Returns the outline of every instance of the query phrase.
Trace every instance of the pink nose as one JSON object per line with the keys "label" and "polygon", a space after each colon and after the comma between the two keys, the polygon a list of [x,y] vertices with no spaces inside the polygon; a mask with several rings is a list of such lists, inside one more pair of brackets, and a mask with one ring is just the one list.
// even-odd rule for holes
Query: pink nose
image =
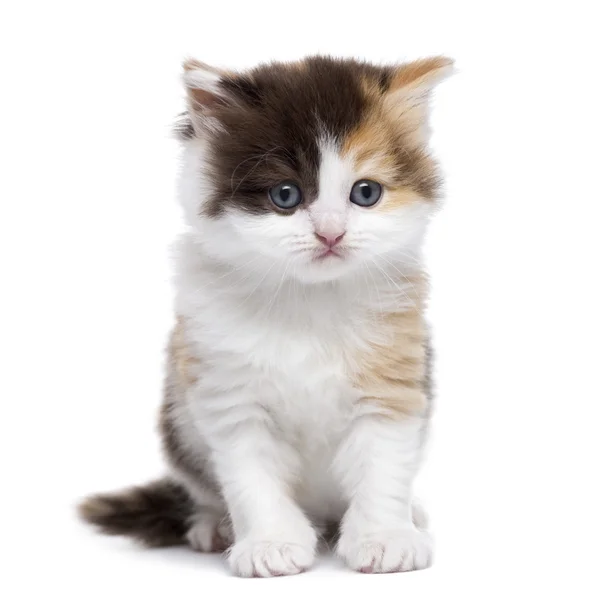
{"label": "pink nose", "polygon": [[316,232],[315,234],[318,240],[330,248],[336,245],[344,238],[345,232],[338,235],[336,234],[320,233]]}

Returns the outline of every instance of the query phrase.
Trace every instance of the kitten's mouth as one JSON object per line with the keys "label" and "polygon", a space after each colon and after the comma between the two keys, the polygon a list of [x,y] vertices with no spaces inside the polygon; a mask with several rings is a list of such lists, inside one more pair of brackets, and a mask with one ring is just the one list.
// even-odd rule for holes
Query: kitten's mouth
{"label": "kitten's mouth", "polygon": [[332,248],[326,250],[316,254],[313,258],[313,262],[320,262],[328,260],[332,257],[337,258],[343,258],[343,254]]}

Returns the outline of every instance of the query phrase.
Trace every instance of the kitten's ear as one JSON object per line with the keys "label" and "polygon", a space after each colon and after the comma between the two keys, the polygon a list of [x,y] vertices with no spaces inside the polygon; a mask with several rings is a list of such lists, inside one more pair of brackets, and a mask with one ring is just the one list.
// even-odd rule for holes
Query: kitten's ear
{"label": "kitten's ear", "polygon": [[210,66],[193,59],[188,59],[183,63],[184,73],[183,79],[187,95],[187,107],[189,116],[195,132],[202,132],[203,130],[214,129],[217,125],[215,114],[216,109],[229,103],[230,99],[220,84],[223,78],[231,75],[230,73]]}
{"label": "kitten's ear", "polygon": [[454,60],[443,56],[438,56],[419,60],[393,67],[389,88],[386,92],[385,99],[386,112],[397,122],[403,124],[407,131],[418,143],[427,143],[430,134],[429,123],[429,102],[434,88],[453,73]]}

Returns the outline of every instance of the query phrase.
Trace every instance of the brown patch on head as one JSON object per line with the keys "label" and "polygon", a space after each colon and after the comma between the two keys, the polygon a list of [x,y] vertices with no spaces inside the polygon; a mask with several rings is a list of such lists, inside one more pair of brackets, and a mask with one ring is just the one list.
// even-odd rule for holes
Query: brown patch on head
{"label": "brown patch on head", "polygon": [[217,215],[231,204],[257,214],[275,210],[268,198],[268,189],[284,180],[296,181],[303,193],[302,209],[314,201],[318,193],[318,175],[320,159],[319,145],[323,137],[339,143],[361,122],[368,106],[367,99],[361,88],[360,82],[365,73],[379,68],[354,61],[315,57],[293,64],[271,64],[261,66],[243,75],[223,78],[220,83],[223,92],[233,100],[218,110],[216,115],[221,128],[211,139],[211,175],[217,186],[216,193],[209,205],[209,215]]}
{"label": "brown patch on head", "polygon": [[369,103],[361,82],[388,80],[388,67],[378,67],[352,60],[312,57],[293,63],[274,63],[260,66],[243,74],[223,74],[216,81],[208,67],[204,72],[197,62],[188,62],[189,97],[196,88],[218,95],[219,101],[210,104],[212,119],[204,125],[202,105],[197,104],[201,111],[189,110],[190,124],[184,118],[178,128],[183,139],[206,134],[210,146],[209,163],[210,178],[217,188],[205,211],[211,216],[218,215],[231,206],[258,214],[276,210],[268,197],[269,188],[284,180],[296,181],[303,193],[302,209],[316,199],[318,191],[318,175],[320,156],[319,144],[324,137],[338,145],[363,121]]}
{"label": "brown patch on head", "polygon": [[353,377],[354,384],[363,393],[363,401],[371,403],[386,415],[393,418],[402,418],[408,416],[423,416],[427,408],[427,398],[425,392],[427,375],[426,362],[427,334],[422,314],[422,298],[425,294],[425,283],[422,277],[411,281],[413,291],[409,294],[415,303],[415,307],[406,311],[380,315],[378,339],[370,342],[364,352],[358,356]]}
{"label": "brown patch on head", "polygon": [[[423,146],[415,143],[416,121],[405,92],[425,94],[432,74],[443,67],[443,59],[429,59],[395,67],[377,66],[353,60],[312,57],[293,63],[274,63],[258,67],[243,74],[217,70],[192,60],[185,62],[185,79],[189,94],[189,123],[184,119],[177,129],[184,139],[206,134],[209,144],[209,172],[216,189],[205,210],[211,216],[218,215],[231,205],[256,214],[277,210],[267,196],[269,188],[284,180],[295,181],[302,190],[304,201],[297,209],[304,208],[318,196],[319,144],[327,138],[344,152],[353,152],[358,165],[371,171],[366,177],[380,180],[391,189],[397,186],[410,187],[424,198],[435,198],[438,180],[434,171],[434,165]],[[401,106],[405,106],[413,117],[405,120]]]}

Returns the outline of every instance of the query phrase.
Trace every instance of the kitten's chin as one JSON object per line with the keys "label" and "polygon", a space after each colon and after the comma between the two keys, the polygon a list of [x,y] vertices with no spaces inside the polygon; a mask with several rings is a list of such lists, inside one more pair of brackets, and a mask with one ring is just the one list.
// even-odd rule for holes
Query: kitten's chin
{"label": "kitten's chin", "polygon": [[295,265],[293,269],[293,276],[302,283],[307,284],[319,284],[344,279],[352,274],[353,268],[350,260],[337,256],[326,256],[326,257]]}

